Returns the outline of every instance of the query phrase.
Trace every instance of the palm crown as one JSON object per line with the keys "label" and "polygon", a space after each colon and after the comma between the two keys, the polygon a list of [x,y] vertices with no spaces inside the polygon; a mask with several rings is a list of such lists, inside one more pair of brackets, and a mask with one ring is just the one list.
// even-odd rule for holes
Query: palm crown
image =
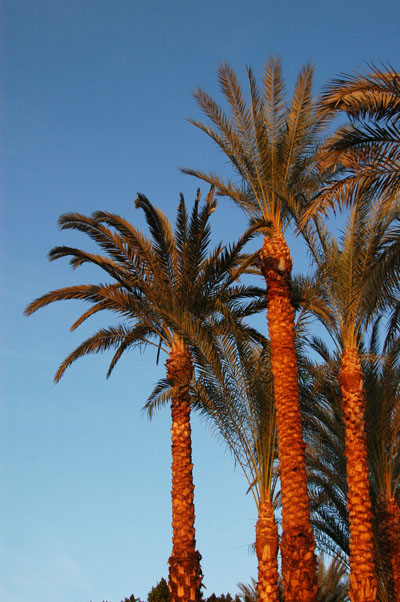
{"label": "palm crown", "polygon": [[205,92],[200,89],[194,94],[198,104],[212,125],[194,120],[190,121],[205,132],[221,149],[231,161],[243,184],[238,185],[231,181],[226,181],[213,174],[207,174],[198,170],[184,169],[185,173],[194,175],[214,185],[220,194],[232,198],[254,219],[261,219],[279,230],[284,229],[291,214],[295,214],[305,194],[314,190],[316,183],[313,159],[316,144],[326,125],[327,117],[317,115],[317,108],[312,96],[312,84],[313,70],[310,65],[304,67],[299,75],[291,101],[286,103],[285,89],[280,60],[273,56],[265,65],[262,91],[258,85],[251,69],[247,69],[250,93],[250,101],[248,106],[235,74],[228,64],[221,65],[218,72],[220,85],[230,110],[229,115]]}
{"label": "palm crown", "polygon": [[[108,370],[109,375],[125,350],[149,344],[169,352],[180,336],[190,342],[195,350],[212,350],[212,336],[216,313],[222,318],[231,302],[232,316],[253,312],[258,307],[252,294],[257,294],[257,289],[233,284],[240,270],[241,250],[251,234],[243,236],[238,243],[228,249],[219,245],[207,256],[211,232],[208,218],[217,206],[211,191],[203,208],[199,208],[199,194],[189,218],[183,196],[178,207],[175,234],[170,223],[161,210],[155,208],[145,196],[139,195],[135,205],[144,211],[152,239],[145,237],[138,229],[118,215],[97,211],[90,217],[75,213],[63,214],[59,221],[61,229],[73,229],[85,232],[107,255],[98,255],[67,246],[56,247],[49,253],[50,261],[68,256],[73,269],[87,262],[100,267],[113,281],[105,284],[87,284],[54,290],[33,301],[26,309],[27,316],[51,302],[68,299],[84,300],[92,306],[71,326],[73,330],[91,316],[103,310],[114,312],[125,320],[121,324],[101,329],[78,346],[62,363],[56,373],[55,380],[59,380],[68,366],[83,355],[116,349]],[[240,303],[248,297],[248,303]]]}
{"label": "palm crown", "polygon": [[98,255],[67,246],[57,247],[50,252],[50,260],[71,256],[71,265],[76,268],[87,262],[101,268],[111,279],[111,283],[74,286],[53,291],[32,302],[25,311],[28,315],[51,302],[67,299],[85,300],[92,305],[74,324],[73,329],[99,311],[108,310],[124,318],[120,325],[101,329],[78,346],[60,365],[55,378],[59,380],[67,367],[80,357],[113,348],[115,352],[108,371],[109,375],[125,350],[150,344],[167,352],[167,379],[172,388],[171,404],[172,424],[172,511],[173,547],[170,559],[169,585],[172,602],[200,602],[202,577],[199,554],[195,548],[193,481],[192,471],[189,387],[193,376],[193,358],[204,356],[218,365],[218,357],[214,349],[214,337],[219,333],[264,303],[254,300],[255,288],[250,289],[233,283],[246,264],[241,254],[243,246],[251,235],[250,231],[229,249],[219,245],[208,255],[211,231],[209,219],[216,206],[212,189],[203,206],[199,208],[199,193],[189,218],[183,195],[178,206],[175,232],[164,214],[140,194],[135,205],[144,211],[151,238],[146,237],[130,223],[117,215],[99,211],[89,217],[74,213],[66,214],[60,217],[60,228],[81,230],[97,243],[105,255]]}
{"label": "palm crown", "polygon": [[[321,311],[318,315],[340,351],[350,348],[359,348],[365,335],[377,314],[396,306],[396,291],[398,290],[400,249],[398,238],[399,214],[396,209],[389,210],[378,202],[371,204],[368,197],[351,209],[340,242],[319,223],[314,239],[308,239],[313,257],[316,263],[321,295],[325,303],[325,317]],[[394,319],[393,331],[396,325]]]}

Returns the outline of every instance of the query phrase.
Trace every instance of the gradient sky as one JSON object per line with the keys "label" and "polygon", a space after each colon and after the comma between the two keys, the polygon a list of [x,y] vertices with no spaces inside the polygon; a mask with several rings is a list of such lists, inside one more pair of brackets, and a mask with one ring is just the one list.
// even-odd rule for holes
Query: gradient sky
{"label": "gradient sky", "polygon": [[[174,220],[179,191],[193,201],[198,183],[176,169],[185,166],[228,172],[226,160],[185,118],[199,116],[192,94],[198,85],[220,99],[215,72],[220,61],[228,60],[244,82],[245,66],[249,63],[260,78],[265,60],[274,52],[282,58],[289,91],[303,63],[314,63],[316,90],[340,72],[363,69],[367,62],[389,62],[399,71],[400,7],[398,0],[283,0],[274,3],[267,0],[3,0],[1,4],[2,28],[2,269],[1,540],[2,602],[117,602],[133,593],[145,600],[148,592],[167,572],[167,560],[171,549],[169,411],[165,407],[150,423],[140,410],[164,366],[155,366],[155,352],[126,354],[109,380],[104,379],[109,356],[90,357],[76,363],[56,386],[51,380],[60,361],[100,324],[110,324],[105,314],[71,334],[67,329],[80,312],[78,303],[58,303],[26,319],[22,312],[27,303],[48,290],[103,278],[86,267],[72,273],[66,260],[49,264],[45,255],[54,244],[87,245],[86,237],[57,231],[57,218],[62,212],[75,210],[87,214],[99,208],[119,213],[141,227],[144,220],[131,201],[142,191]],[[256,576],[256,560],[247,547],[253,542],[256,511],[245,481],[220,442],[195,418],[193,422],[193,448],[198,547],[202,555],[206,593],[236,592],[236,584]],[[245,224],[240,212],[222,199],[213,217],[214,239],[234,240]],[[295,267],[304,270],[307,261],[299,241],[294,241]]]}

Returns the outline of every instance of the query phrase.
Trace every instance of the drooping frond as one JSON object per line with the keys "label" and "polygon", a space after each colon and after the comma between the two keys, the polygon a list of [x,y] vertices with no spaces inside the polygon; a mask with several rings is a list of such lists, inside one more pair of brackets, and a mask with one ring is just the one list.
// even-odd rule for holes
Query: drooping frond
{"label": "drooping frond", "polygon": [[200,361],[194,392],[194,403],[228,446],[247,479],[257,504],[268,495],[276,484],[274,474],[276,458],[276,430],[272,376],[271,371],[265,369],[265,362],[269,352],[267,347],[260,347],[239,335],[236,337],[228,334],[219,338],[219,365],[217,370],[212,362]]}
{"label": "drooping frond", "polygon": [[106,225],[98,221],[95,213],[90,217],[76,213],[67,213],[61,215],[58,221],[59,226],[61,230],[73,229],[85,233],[108,255],[116,262],[127,265],[129,265],[130,259],[126,242],[125,237],[121,237],[118,232],[113,231]]}
{"label": "drooping frond", "polygon": [[153,418],[155,411],[171,400],[172,391],[169,380],[165,378],[158,380],[152,392],[148,398],[143,408],[143,411],[147,412],[150,419]]}
{"label": "drooping frond", "polygon": [[98,293],[101,286],[95,285],[74,285],[76,286],[67,287],[51,291],[40,297],[29,304],[24,311],[25,315],[29,316],[40,308],[45,306],[55,301],[71,299],[87,300],[93,302],[97,302],[101,300]]}
{"label": "drooping frond", "polygon": [[336,132],[326,140],[319,153],[318,160],[320,168],[328,177],[328,183],[308,205],[304,220],[319,212],[326,213],[329,209],[356,203],[366,195],[379,198],[388,204],[398,203],[400,186],[400,131],[399,127],[400,105],[400,77],[390,65],[379,69],[373,65],[365,73],[342,76],[329,84],[322,95],[320,103],[320,114],[325,115],[334,115],[342,111],[348,118],[348,122],[338,128]]}
{"label": "drooping frond", "polygon": [[345,74],[333,80],[326,88],[321,98],[322,109],[326,111],[344,111],[355,119],[376,118],[387,120],[393,118],[398,119],[400,112],[400,82],[399,75],[391,65],[383,65],[381,69],[372,63],[367,71],[363,73]]}
{"label": "drooping frond", "polygon": [[[78,359],[86,355],[103,352],[111,348],[115,348],[119,349],[122,345],[124,349],[135,345],[143,343],[143,336],[152,337],[152,333],[148,328],[142,327],[132,329],[122,324],[121,325],[98,330],[95,334],[84,341],[72,352],[66,357],[60,365],[54,377],[55,382],[58,382],[68,367]],[[116,362],[115,359],[111,365],[108,374],[110,373]]]}

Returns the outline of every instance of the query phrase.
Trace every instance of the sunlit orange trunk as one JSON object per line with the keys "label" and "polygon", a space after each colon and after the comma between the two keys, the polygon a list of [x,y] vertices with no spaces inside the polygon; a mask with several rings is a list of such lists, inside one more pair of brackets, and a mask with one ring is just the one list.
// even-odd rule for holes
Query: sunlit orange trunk
{"label": "sunlit orange trunk", "polygon": [[186,348],[179,346],[173,349],[166,363],[168,376],[171,383],[176,388],[173,394],[171,406],[172,422],[171,434],[172,438],[172,525],[173,533],[172,552],[169,562],[169,586],[171,602],[199,602],[201,598],[201,588],[202,574],[200,564],[201,556],[196,549],[195,532],[194,490],[192,469],[191,444],[190,409],[188,386],[193,372],[193,363],[191,354]]}
{"label": "sunlit orange trunk", "polygon": [[271,238],[266,236],[260,256],[262,272],[266,280],[268,304],[267,318],[271,348],[271,362],[275,395],[282,502],[282,518],[283,532],[281,544],[282,568],[285,602],[309,602],[317,600],[318,589],[316,571],[315,543],[310,521],[305,458],[305,446],[303,441],[299,397],[297,361],[294,332],[294,312],[292,304],[291,276],[292,262],[286,242],[281,233],[275,233]]}
{"label": "sunlit orange trunk", "polygon": [[257,584],[258,602],[276,602],[279,600],[278,577],[278,567],[277,556],[279,540],[278,539],[278,531],[271,501],[268,494],[265,500],[260,503],[256,528],[256,544],[255,544],[258,562],[258,582]]}
{"label": "sunlit orange trunk", "polygon": [[388,602],[400,602],[400,508],[393,496],[386,497],[382,495],[379,499],[375,512],[375,518],[377,525],[379,552],[381,563],[380,569],[383,572],[387,589],[388,597]]}
{"label": "sunlit orange trunk", "polygon": [[345,425],[345,449],[347,468],[348,498],[347,503],[349,516],[350,538],[350,589],[349,594],[351,602],[375,602],[377,593],[377,583],[375,575],[373,540],[373,519],[369,485],[369,475],[365,421],[366,404],[364,390],[364,381],[360,358],[357,349],[351,348],[343,352],[339,381],[343,402],[343,414]]}

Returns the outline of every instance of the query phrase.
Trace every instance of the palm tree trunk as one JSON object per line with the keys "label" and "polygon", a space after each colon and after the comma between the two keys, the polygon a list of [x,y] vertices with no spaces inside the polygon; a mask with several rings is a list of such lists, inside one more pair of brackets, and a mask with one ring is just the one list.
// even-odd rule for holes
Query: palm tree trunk
{"label": "palm tree trunk", "polygon": [[294,312],[292,304],[291,276],[292,262],[286,241],[280,232],[276,232],[271,238],[266,236],[260,256],[261,269],[266,281],[268,302],[268,328],[271,347],[271,360],[276,406],[277,426],[282,502],[282,516],[283,532],[281,544],[283,585],[285,602],[309,602],[317,600],[318,587],[316,573],[315,542],[311,527],[307,486],[305,454],[305,446],[303,441],[299,397],[297,359],[294,334]]}
{"label": "palm tree trunk", "polygon": [[351,348],[343,351],[339,381],[343,402],[343,414],[345,425],[345,449],[347,468],[348,495],[347,504],[349,516],[350,538],[350,589],[349,594],[351,602],[375,602],[377,593],[377,583],[375,575],[375,569],[373,543],[373,518],[368,476],[369,474],[365,421],[366,402],[364,392],[364,381],[360,358],[357,349]]}
{"label": "palm tree trunk", "polygon": [[380,570],[384,578],[389,602],[400,602],[400,508],[393,496],[382,495],[378,500],[377,506],[375,510],[375,520],[377,528],[377,536],[379,548]]}
{"label": "palm tree trunk", "polygon": [[171,403],[172,425],[171,431],[172,441],[172,526],[173,532],[172,553],[169,560],[169,586],[171,602],[199,602],[201,598],[202,573],[200,565],[201,556],[196,549],[195,531],[194,488],[193,481],[191,449],[190,404],[189,394],[187,385],[191,380],[193,369],[193,361],[190,353],[184,346],[176,346],[171,352],[166,364],[168,377],[174,389]]}
{"label": "palm tree trunk", "polygon": [[278,602],[279,598],[278,573],[278,566],[277,555],[279,542],[278,537],[278,531],[270,498],[267,493],[265,499],[260,502],[256,527],[256,542],[255,544],[258,562],[258,569],[257,598],[258,602]]}

